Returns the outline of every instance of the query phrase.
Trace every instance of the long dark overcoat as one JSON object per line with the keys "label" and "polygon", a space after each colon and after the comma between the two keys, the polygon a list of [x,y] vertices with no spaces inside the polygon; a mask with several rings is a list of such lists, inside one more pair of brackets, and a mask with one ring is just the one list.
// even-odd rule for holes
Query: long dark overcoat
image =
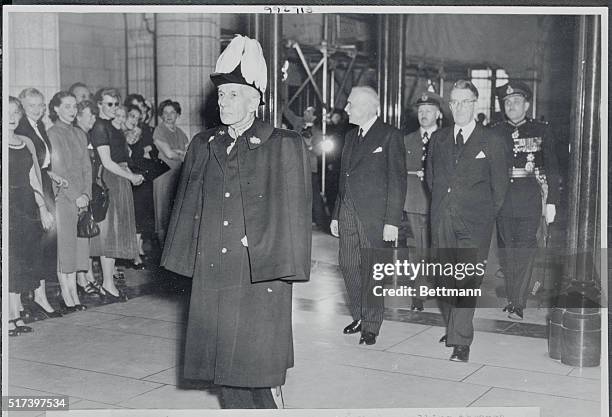
{"label": "long dark overcoat", "polygon": [[[308,153],[300,136],[293,132],[275,128],[256,119],[253,125],[236,140],[237,182],[241,201],[245,233],[248,239],[247,256],[240,256],[241,247],[227,246],[228,254],[236,257],[239,279],[212,272],[218,261],[221,242],[215,238],[219,234],[207,216],[225,215],[224,193],[207,194],[205,173],[224,176],[220,144],[228,132],[224,126],[197,134],[190,144],[180,178],[161,263],[164,268],[194,278],[185,352],[185,377],[211,381],[217,384],[235,386],[275,386],[284,384],[287,368],[293,366],[293,351],[291,321],[291,282],[309,280],[311,241],[311,191]],[[215,213],[206,213],[202,207],[215,207]],[[232,183],[226,176],[224,187]],[[212,279],[230,282],[225,285]]]}

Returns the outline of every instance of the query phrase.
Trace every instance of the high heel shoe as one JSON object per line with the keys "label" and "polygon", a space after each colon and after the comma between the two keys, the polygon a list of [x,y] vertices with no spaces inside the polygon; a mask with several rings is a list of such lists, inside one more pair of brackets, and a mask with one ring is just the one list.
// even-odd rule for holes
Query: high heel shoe
{"label": "high heel shoe", "polygon": [[75,312],[77,310],[76,306],[67,306],[63,300],[60,300],[59,302],[60,308],[63,314],[67,314]]}
{"label": "high heel shoe", "polygon": [[15,326],[15,330],[19,332],[20,333],[28,333],[33,332],[33,329],[31,327],[23,325],[18,325],[17,322],[23,319],[19,318],[18,319],[10,320],[9,319],[9,323],[13,323]]}
{"label": "high heel shoe", "polygon": [[53,318],[57,318],[62,317],[62,316],[61,312],[55,310],[51,312],[46,311],[41,305],[34,301],[34,302],[31,303],[30,307],[33,308],[38,316],[44,318],[42,319]]}
{"label": "high heel shoe", "polygon": [[101,294],[101,297],[105,302],[110,303],[121,302],[125,302],[128,300],[127,295],[120,290],[116,290],[118,291],[118,295],[117,296],[113,295],[110,291],[106,289],[103,286],[101,287],[103,291]]}
{"label": "high heel shoe", "polygon": [[100,290],[99,288],[100,284],[96,282],[88,282],[84,287],[77,283],[77,293],[79,297],[84,296],[96,294],[100,294]]}

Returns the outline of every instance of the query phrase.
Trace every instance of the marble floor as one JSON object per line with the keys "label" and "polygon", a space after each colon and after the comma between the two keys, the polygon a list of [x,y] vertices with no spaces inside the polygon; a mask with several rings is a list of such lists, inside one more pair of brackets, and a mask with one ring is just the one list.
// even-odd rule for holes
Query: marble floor
{"label": "marble floor", "polygon": [[[476,315],[476,333],[469,364],[448,361],[451,350],[436,342],[443,332],[437,308],[431,304],[421,313],[389,308],[377,344],[370,346],[358,345],[358,335],[343,335],[341,329],[351,321],[346,306],[344,284],[337,267],[337,239],[315,232],[313,246],[313,269],[310,283],[294,284],[294,311],[293,319],[295,366],[288,372],[286,385],[282,389],[285,409],[319,409],[297,414],[306,416],[329,415],[412,415],[402,408],[446,408],[471,407],[475,412],[482,407],[533,407],[540,410],[539,414],[504,412],[506,416],[540,415],[548,417],[601,416],[601,367],[579,369],[548,358],[544,322],[546,310],[528,309],[526,323],[510,322],[499,308],[479,309]],[[185,328],[189,281],[170,277],[160,272],[126,270],[126,279],[132,299],[124,303],[102,305],[91,298],[88,310],[33,323],[34,333],[10,338],[8,355],[8,395],[28,396],[56,394],[69,396],[71,416],[105,415],[109,413],[91,413],[86,410],[121,410],[116,415],[132,415],[129,410],[151,410],[140,415],[155,415],[152,410],[169,410],[162,415],[184,415],[181,410],[214,410],[219,408],[217,387],[183,380],[181,376],[182,347]],[[324,409],[361,409],[360,413],[341,414]],[[14,412],[15,416],[44,416],[44,412]],[[486,283],[490,297],[497,284],[491,279]],[[376,408],[389,410],[389,414],[371,414],[367,411]],[[251,415],[274,415],[270,411]],[[49,411],[47,416],[60,415]]]}

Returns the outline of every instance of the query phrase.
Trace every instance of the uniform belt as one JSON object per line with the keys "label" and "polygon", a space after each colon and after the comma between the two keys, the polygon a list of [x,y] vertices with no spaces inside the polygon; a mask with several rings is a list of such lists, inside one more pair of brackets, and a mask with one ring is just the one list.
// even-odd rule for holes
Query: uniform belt
{"label": "uniform belt", "polygon": [[545,174],[544,170],[540,170],[539,168],[536,168],[532,171],[528,171],[524,168],[517,168],[513,167],[509,169],[509,174],[510,178],[523,178],[536,177]]}

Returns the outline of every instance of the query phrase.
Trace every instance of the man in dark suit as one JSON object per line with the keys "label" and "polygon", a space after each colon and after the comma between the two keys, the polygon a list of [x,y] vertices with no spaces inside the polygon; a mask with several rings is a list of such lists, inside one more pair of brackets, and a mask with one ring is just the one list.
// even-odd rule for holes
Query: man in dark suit
{"label": "man in dark suit", "polygon": [[192,140],[183,166],[161,262],[166,269],[193,278],[184,360],[184,374],[187,379],[210,381],[221,386],[222,408],[276,408],[270,389],[284,384],[287,370],[294,365],[291,316],[292,306],[292,283],[309,280],[311,240],[311,195],[310,172],[306,147],[299,134],[274,127],[256,118],[255,114],[265,95],[267,70],[260,44],[255,40],[237,35],[220,56],[211,79],[217,87],[220,116],[224,125],[201,133]]}
{"label": "man in dark suit", "polygon": [[[406,155],[407,187],[402,223],[400,230],[400,239],[401,246],[422,249],[429,248],[430,244],[429,221],[429,203],[430,197],[424,176],[426,156],[430,139],[438,127],[438,120],[442,117],[440,98],[437,94],[425,91],[416,102],[417,112],[420,128],[404,137],[404,143]],[[424,298],[417,295],[413,297],[411,309],[422,311]],[[421,284],[427,284],[424,277],[417,277],[414,281],[414,287],[418,288]],[[414,260],[420,258],[418,251],[414,251]]]}
{"label": "man in dark suit", "polygon": [[333,235],[340,237],[339,262],[347,289],[353,322],[344,329],[345,334],[361,332],[360,344],[374,344],[383,320],[384,307],[382,298],[372,296],[373,280],[370,268],[372,261],[372,248],[382,248],[397,240],[406,190],[405,153],[401,134],[399,130],[382,122],[377,116],[380,104],[377,93],[371,87],[354,87],[349,96],[346,108],[350,122],[359,126],[347,133],[341,160],[339,191],[330,227]]}
{"label": "man in dark suit", "polygon": [[[485,263],[496,215],[503,203],[508,184],[508,171],[503,138],[494,132],[476,124],[474,117],[478,91],[472,82],[461,80],[455,83],[451,91],[449,102],[455,124],[434,133],[430,144],[425,177],[432,194],[430,218],[431,222],[432,244],[433,248],[445,248],[445,259],[458,263]],[[474,331],[472,322],[477,300],[476,296],[452,297],[439,297],[441,310],[446,324],[446,334],[440,341],[454,348],[450,360],[467,362]],[[447,289],[479,289],[483,276],[474,274],[462,279],[457,275],[440,280]]]}

